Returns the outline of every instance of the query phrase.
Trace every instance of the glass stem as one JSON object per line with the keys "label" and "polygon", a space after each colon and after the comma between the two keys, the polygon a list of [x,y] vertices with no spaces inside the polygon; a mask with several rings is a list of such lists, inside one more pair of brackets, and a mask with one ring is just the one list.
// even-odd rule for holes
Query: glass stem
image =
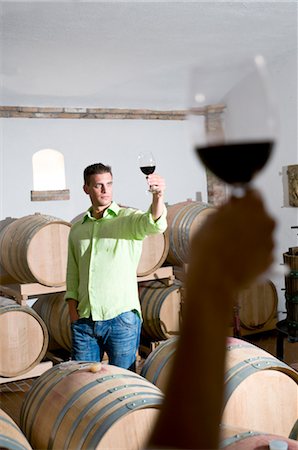
{"label": "glass stem", "polygon": [[238,198],[240,198],[244,197],[246,193],[249,189],[249,183],[241,183],[237,184],[233,184],[231,188],[231,196]]}

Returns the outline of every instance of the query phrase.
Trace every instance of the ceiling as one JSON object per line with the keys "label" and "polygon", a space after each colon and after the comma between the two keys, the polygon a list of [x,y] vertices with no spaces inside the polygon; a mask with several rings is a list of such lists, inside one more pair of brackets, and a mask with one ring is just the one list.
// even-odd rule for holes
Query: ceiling
{"label": "ceiling", "polygon": [[297,52],[297,1],[232,2],[170,1],[112,1],[51,1],[0,1],[1,15],[1,99],[2,105],[43,106],[80,106],[172,109],[185,107],[187,84],[190,67],[196,63],[208,68],[216,61],[220,65],[229,65],[247,60],[257,53],[262,53],[268,61],[274,60],[289,52]]}

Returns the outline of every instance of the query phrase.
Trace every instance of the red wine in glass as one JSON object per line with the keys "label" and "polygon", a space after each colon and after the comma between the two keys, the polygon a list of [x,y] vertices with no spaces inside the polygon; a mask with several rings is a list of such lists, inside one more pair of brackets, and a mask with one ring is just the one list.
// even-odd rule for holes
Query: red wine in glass
{"label": "red wine in glass", "polygon": [[274,140],[265,140],[263,141],[240,142],[220,145],[212,145],[205,147],[196,146],[195,149],[199,157],[203,163],[212,173],[225,182],[233,186],[246,185],[251,182],[254,176],[263,169],[270,157],[274,144]]}
{"label": "red wine in glass", "polygon": [[[138,155],[138,162],[140,170],[146,175],[147,178],[150,174],[154,173],[156,166],[155,158],[151,152],[143,152]],[[155,192],[154,186],[150,186],[149,191],[151,193]]]}
{"label": "red wine in glass", "polygon": [[141,166],[140,169],[143,173],[147,176],[153,173],[154,173],[155,169],[155,166]]}

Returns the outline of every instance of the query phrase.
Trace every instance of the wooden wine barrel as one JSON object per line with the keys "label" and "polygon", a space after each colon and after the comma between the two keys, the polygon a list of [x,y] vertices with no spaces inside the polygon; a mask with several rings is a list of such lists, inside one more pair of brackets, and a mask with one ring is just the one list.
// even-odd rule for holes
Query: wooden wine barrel
{"label": "wooden wine barrel", "polygon": [[170,285],[165,285],[161,280],[154,280],[156,281],[151,281],[139,283],[139,291],[140,301],[143,319],[143,332],[153,340],[163,340],[173,336],[179,334],[181,318],[181,283],[177,281]]}
{"label": "wooden wine barrel", "polygon": [[46,325],[50,336],[61,347],[69,351],[71,350],[71,332],[69,312],[67,303],[64,299],[65,292],[50,294],[39,297],[32,307],[40,316]]}
{"label": "wooden wine barrel", "polygon": [[230,425],[222,424],[220,427],[220,448],[223,448],[227,450],[262,450],[269,449],[269,443],[276,440],[286,442],[288,445],[288,450],[297,450],[298,446],[297,441],[288,438],[282,435],[279,435],[275,433],[268,433],[257,430],[255,431]]}
{"label": "wooden wine barrel", "polygon": [[9,415],[4,411],[0,408],[0,448],[10,450],[32,450],[32,448],[24,435],[17,425]]}
{"label": "wooden wine barrel", "polygon": [[142,246],[142,251],[139,263],[137,269],[137,274],[139,277],[148,275],[152,273],[162,266],[166,259],[168,254],[169,248],[169,241],[167,233],[160,233],[158,234],[150,235],[146,237],[143,241]]}
{"label": "wooden wine barrel", "polygon": [[[2,259],[2,255],[0,252],[0,284],[2,285],[9,284],[13,284],[17,282],[5,269],[3,266]],[[0,221],[0,235],[1,235],[4,229],[11,223],[17,219],[14,218],[8,217],[5,219]]]}
{"label": "wooden wine barrel", "polygon": [[7,377],[12,377],[24,374],[41,362],[47,350],[48,342],[48,333],[46,325],[36,312],[31,308],[27,306],[22,306],[17,304],[12,300],[0,298],[0,344],[1,348],[0,355],[0,376]]}
{"label": "wooden wine barrel", "polygon": [[[241,427],[247,427],[257,430],[261,430],[267,433],[277,433],[283,436],[289,436],[297,417],[298,409],[298,373],[293,369],[267,352],[252,344],[240,339],[228,338],[227,343],[226,365],[224,381],[225,385],[225,394],[223,408],[223,423],[231,424]],[[164,387],[168,378],[176,343],[173,339],[172,343],[159,350],[159,346],[151,353],[145,362],[142,374],[153,383],[157,382],[160,388]],[[161,362],[163,356],[166,363]],[[158,351],[160,355],[154,356]],[[152,371],[150,365],[154,366]]]}
{"label": "wooden wine barrel", "polygon": [[290,273],[285,276],[285,281],[286,293],[285,291],[286,302],[287,318],[286,318],[289,336],[291,340],[298,341],[298,247],[294,247],[290,249],[291,253],[287,252],[283,254],[283,258],[286,265],[287,264],[290,269]]}
{"label": "wooden wine barrel", "polygon": [[71,224],[55,217],[39,214],[34,214],[17,219],[5,227],[0,236],[0,252],[2,260],[1,263],[7,272],[16,280],[21,283],[28,283],[35,282],[49,286],[60,286],[65,284],[66,278],[67,251],[68,245],[68,236]]}
{"label": "wooden wine barrel", "polygon": [[198,202],[189,201],[167,206],[168,213],[167,215],[168,227],[167,232],[169,235],[169,252],[167,258],[167,263],[174,265],[182,265],[188,262],[189,258],[190,242],[194,234],[200,227],[210,214],[217,210],[215,207],[203,202]]}
{"label": "wooden wine barrel", "polygon": [[239,316],[240,322],[242,327],[248,330],[260,330],[267,327],[277,317],[278,295],[274,284],[269,280],[262,283],[255,283],[240,292],[238,296]]}
{"label": "wooden wine barrel", "polygon": [[130,371],[115,366],[102,364],[102,369],[98,372],[94,373],[90,371],[90,363],[71,361],[57,365],[39,377],[32,386],[24,401],[21,413],[21,427],[27,438],[34,448],[43,449],[49,448],[56,449],[66,448],[75,450],[94,449],[114,449],[118,448],[130,450],[142,449],[151,431],[163,398],[161,391],[142,377]]}
{"label": "wooden wine barrel", "polygon": [[291,296],[293,296],[298,295],[298,247],[294,247],[288,250],[292,251],[283,253],[283,257],[284,263],[288,266],[290,270],[289,274],[285,276],[285,282],[286,292]]}
{"label": "wooden wine barrel", "polygon": [[169,374],[171,370],[173,362],[177,344],[177,337],[172,337],[160,343],[148,356],[145,361],[141,370],[141,376],[142,376],[151,382],[164,392],[167,384]]}
{"label": "wooden wine barrel", "polygon": [[[143,241],[142,246],[142,251],[139,263],[137,269],[137,276],[141,277],[148,275],[152,273],[162,266],[166,259],[168,254],[169,248],[169,238],[167,233],[157,233],[159,234],[150,235],[146,237]],[[72,224],[82,219],[85,213],[84,211],[71,220]],[[128,208],[122,205],[121,208]]]}
{"label": "wooden wine barrel", "polygon": [[[255,283],[240,292],[237,299],[237,311],[241,328],[241,334],[244,335],[251,334],[256,331],[266,331],[271,329],[275,329],[277,319],[278,297],[276,288],[272,281],[268,280],[267,281]],[[183,283],[185,283],[187,267],[177,266],[173,267],[174,276]],[[232,313],[231,315],[231,327],[232,325]]]}
{"label": "wooden wine barrel", "polygon": [[242,340],[234,338],[228,338],[225,377],[225,396],[222,422],[241,427],[245,426],[257,430],[261,430],[268,433],[275,433],[285,436],[289,436],[294,423],[297,418],[298,409],[298,373],[293,369],[264,350],[254,345]]}

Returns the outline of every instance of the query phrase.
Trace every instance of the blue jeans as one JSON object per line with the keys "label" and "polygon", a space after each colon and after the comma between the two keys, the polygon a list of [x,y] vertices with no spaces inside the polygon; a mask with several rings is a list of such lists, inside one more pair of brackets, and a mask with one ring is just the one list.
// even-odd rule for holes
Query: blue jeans
{"label": "blue jeans", "polygon": [[123,313],[112,319],[101,321],[93,321],[92,318],[81,318],[71,324],[72,338],[72,359],[80,361],[101,361],[105,351],[109,359],[109,363],[126,369],[133,368],[136,358],[136,353],[139,346],[141,326],[141,321],[137,312],[131,311]]}

